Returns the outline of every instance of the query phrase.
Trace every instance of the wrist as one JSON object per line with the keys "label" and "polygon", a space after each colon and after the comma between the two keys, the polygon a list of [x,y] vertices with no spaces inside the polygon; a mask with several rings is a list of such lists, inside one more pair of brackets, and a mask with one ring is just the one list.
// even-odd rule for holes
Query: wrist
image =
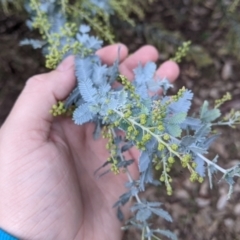
{"label": "wrist", "polygon": [[8,232],[7,232],[1,228],[0,229],[0,239],[3,240],[18,240],[20,239],[12,235]]}

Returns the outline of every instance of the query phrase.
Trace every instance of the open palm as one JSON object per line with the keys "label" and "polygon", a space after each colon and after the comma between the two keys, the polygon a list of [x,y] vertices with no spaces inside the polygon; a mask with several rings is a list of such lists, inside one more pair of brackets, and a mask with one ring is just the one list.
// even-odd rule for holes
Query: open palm
{"label": "open palm", "polygon": [[[75,84],[73,57],[69,57],[56,70],[49,73],[35,76],[29,80],[6,121],[0,130],[0,226],[14,235],[23,239],[50,239],[64,240],[69,239],[113,240],[121,239],[122,233],[120,229],[121,224],[116,217],[116,213],[112,206],[125,191],[124,182],[126,182],[126,175],[122,173],[116,176],[112,172],[97,180],[93,173],[100,166],[105,162],[108,156],[104,139],[94,140],[92,136],[94,129],[93,124],[86,124],[82,126],[75,125],[71,119],[63,118],[53,118],[48,112],[52,105],[58,100],[65,99]],[[157,51],[151,46],[143,47],[127,58],[127,48],[121,45],[121,59],[120,71],[130,79],[133,77],[132,70],[140,62],[144,64],[148,61],[156,61],[158,57]],[[167,77],[171,80],[175,80],[179,72],[178,67],[175,63],[169,61],[165,63],[157,70],[156,74],[163,77]],[[97,54],[101,57],[103,62],[110,65],[116,58],[118,45],[112,45],[99,50]],[[137,150],[128,151],[129,158],[137,159]],[[137,178],[137,163],[129,168],[133,175]]]}

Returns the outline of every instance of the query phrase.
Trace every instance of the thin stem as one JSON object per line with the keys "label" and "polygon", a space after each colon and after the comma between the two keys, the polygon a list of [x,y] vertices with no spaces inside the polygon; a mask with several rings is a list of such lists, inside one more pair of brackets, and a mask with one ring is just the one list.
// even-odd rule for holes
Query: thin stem
{"label": "thin stem", "polygon": [[227,121],[229,122],[222,122],[212,123],[211,126],[227,126],[225,125],[230,126],[232,125],[231,122]]}
{"label": "thin stem", "polygon": [[165,186],[171,185],[170,184],[168,178],[169,175],[168,174],[166,168],[166,159],[164,156],[162,161],[163,165],[163,172],[165,176],[164,180],[165,184]]}
{"label": "thin stem", "polygon": [[61,0],[62,10],[65,15],[66,12],[66,0]]}
{"label": "thin stem", "polygon": [[143,227],[141,238],[141,240],[144,240],[145,238],[144,234],[145,236],[145,229]]}
{"label": "thin stem", "polygon": [[217,169],[224,174],[228,173],[226,172],[228,171],[224,169],[218,165],[208,159],[201,154],[198,153],[197,156],[198,156],[202,159],[207,163],[210,165],[212,165]]}
{"label": "thin stem", "polygon": [[[43,14],[43,12],[41,12],[41,10],[37,4],[33,5],[35,7],[31,8],[36,11],[37,16],[40,18],[42,18]],[[49,34],[47,25],[44,25],[42,29],[44,33],[48,40],[50,39],[50,34]],[[40,27],[39,30],[41,30]]]}
{"label": "thin stem", "polygon": [[[216,169],[217,169],[221,172],[225,174],[225,173],[228,171],[222,168],[221,167],[210,160],[206,158],[206,157],[199,153],[196,155],[198,156],[203,160],[210,165],[214,165]],[[179,140],[173,137],[172,137],[175,141],[179,141]]]}
{"label": "thin stem", "polygon": [[[128,168],[126,166],[126,173],[131,184],[133,181],[134,181]],[[137,193],[133,196],[136,198],[137,202],[141,204],[142,202],[139,197]],[[111,128],[111,131],[114,137],[115,137],[117,136],[114,130]],[[121,152],[120,157],[121,161],[125,161]],[[147,233],[151,232],[150,231],[149,227],[147,225],[146,228]],[[151,240],[151,237],[148,237],[148,240]]]}
{"label": "thin stem", "polygon": [[157,240],[162,240],[155,235],[151,235]]}

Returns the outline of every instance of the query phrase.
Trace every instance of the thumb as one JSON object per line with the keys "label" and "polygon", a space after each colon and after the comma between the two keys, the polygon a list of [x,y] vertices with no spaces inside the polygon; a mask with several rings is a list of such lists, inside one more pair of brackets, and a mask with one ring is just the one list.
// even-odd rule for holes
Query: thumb
{"label": "thumb", "polygon": [[24,134],[32,130],[43,130],[44,133],[48,133],[53,118],[49,111],[54,104],[59,100],[65,99],[73,88],[75,84],[74,67],[74,56],[69,56],[54,70],[48,73],[37,75],[31,78],[27,81],[25,86],[22,92],[18,98],[4,125],[7,125],[7,129],[12,131],[16,134]]}

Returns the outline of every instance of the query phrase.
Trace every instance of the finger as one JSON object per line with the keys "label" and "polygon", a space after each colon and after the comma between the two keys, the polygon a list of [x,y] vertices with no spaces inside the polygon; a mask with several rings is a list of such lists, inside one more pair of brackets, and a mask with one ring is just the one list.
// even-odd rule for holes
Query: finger
{"label": "finger", "polygon": [[133,71],[133,69],[137,67],[139,63],[143,64],[143,65],[150,61],[152,61],[154,62],[158,60],[159,55],[157,49],[152,46],[148,45],[141,48],[127,58],[120,64],[119,68],[121,73],[127,77],[128,79],[132,80],[134,76]]}
{"label": "finger", "polygon": [[109,65],[113,64],[114,61],[116,61],[119,52],[119,60],[120,62],[124,60],[127,57],[128,53],[128,49],[124,44],[118,43],[116,44],[112,44],[114,45],[104,47],[97,51],[96,53],[101,59],[103,63]]}
{"label": "finger", "polygon": [[178,64],[175,62],[170,60],[165,62],[161,65],[160,66],[156,72],[155,76],[158,77],[162,78],[160,79],[166,78],[171,82],[175,81],[179,75],[180,71]]}
{"label": "finger", "polygon": [[[27,81],[26,85],[15,104],[8,118],[8,122],[13,128],[21,132],[26,132],[27,130],[38,129],[38,132],[42,131],[42,133],[46,138],[53,118],[49,112],[52,106],[59,100],[64,100],[75,86],[74,63],[74,57],[70,56],[61,63],[56,70],[50,72],[45,74],[36,75]],[[104,63],[111,64],[116,60],[118,53],[119,45],[121,49],[119,59],[121,61],[126,57],[128,52],[126,47],[121,44],[115,44],[111,46],[105,47],[96,53],[103,59]]]}
{"label": "finger", "polygon": [[74,67],[74,57],[70,56],[65,59],[58,67],[57,69],[48,73],[37,75],[31,78],[27,81],[25,86],[23,90],[17,100],[6,122],[8,129],[12,129],[12,131],[17,131],[18,134],[37,129],[44,134],[45,138],[46,133],[49,129],[53,117],[49,112],[53,104],[54,104],[59,100],[66,98],[69,93],[73,88],[75,84]]}

